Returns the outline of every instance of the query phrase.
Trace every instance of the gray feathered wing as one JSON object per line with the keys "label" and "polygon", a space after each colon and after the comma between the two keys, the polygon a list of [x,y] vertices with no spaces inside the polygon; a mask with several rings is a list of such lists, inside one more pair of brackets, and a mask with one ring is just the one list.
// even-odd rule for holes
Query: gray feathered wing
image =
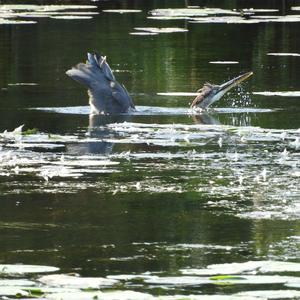
{"label": "gray feathered wing", "polygon": [[66,74],[76,81],[84,85],[88,88],[89,97],[90,97],[89,101],[92,109],[92,113],[104,114],[125,113],[135,109],[134,104],[125,87],[116,81],[111,69],[108,64],[105,57],[95,53],[88,53],[88,60],[84,63],[80,63],[76,66],[66,72]]}

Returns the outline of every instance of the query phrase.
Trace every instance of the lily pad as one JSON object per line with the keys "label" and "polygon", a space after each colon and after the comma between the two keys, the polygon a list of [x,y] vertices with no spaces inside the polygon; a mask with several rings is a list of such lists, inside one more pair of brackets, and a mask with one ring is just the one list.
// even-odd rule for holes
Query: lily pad
{"label": "lily pad", "polygon": [[288,272],[300,272],[300,264],[291,262],[271,261],[250,261],[243,263],[215,264],[207,266],[207,268],[203,269],[181,269],[182,274],[187,275],[217,275],[228,274],[226,275],[239,274],[252,272],[263,273]]}
{"label": "lily pad", "polygon": [[250,291],[240,292],[234,295],[242,297],[244,299],[243,297],[250,297],[248,296],[256,297],[266,299],[296,299],[300,297],[300,291],[292,290],[259,290],[255,291]]}
{"label": "lily pad", "polygon": [[194,23],[210,23],[231,24],[253,24],[271,22],[300,22],[300,16],[298,15],[288,15],[284,16],[254,16],[248,19],[246,19],[241,16],[226,16],[204,17],[194,17],[189,20],[189,22]]}
{"label": "lily pad", "polygon": [[149,284],[153,284],[162,286],[166,285],[171,286],[193,286],[207,284],[211,284],[211,281],[207,278],[196,276],[179,276],[163,277],[153,276],[152,278],[148,278],[144,279],[145,282]]}
{"label": "lily pad", "polygon": [[[157,299],[162,300],[258,300],[258,298],[250,296],[246,296],[241,299],[241,297],[237,295],[223,295],[218,294],[214,295],[183,295],[165,296],[161,296]],[[267,300],[265,299],[260,299],[263,300]]]}
{"label": "lily pad", "polygon": [[253,92],[254,95],[270,96],[274,96],[289,97],[300,97],[300,91],[278,91],[274,92],[268,91],[264,91],[262,92]]}
{"label": "lily pad", "polygon": [[239,15],[240,13],[230,10],[218,8],[169,8],[165,9],[155,9],[149,12],[151,15],[156,16],[187,16],[191,17],[195,16],[212,15],[219,15],[217,14],[226,15]]}
{"label": "lily pad", "polygon": [[70,15],[62,15],[60,16],[51,16],[50,18],[56,19],[71,20],[76,20],[91,19],[94,17],[90,16],[86,16]]}
{"label": "lily pad", "polygon": [[26,291],[22,290],[20,287],[16,286],[15,287],[11,286],[0,286],[0,296],[14,296],[19,298],[21,297],[25,297],[30,295],[31,294]]}
{"label": "lily pad", "polygon": [[[295,280],[300,280],[296,277],[290,277],[274,275],[273,276],[263,275],[253,275],[233,276],[226,275],[222,276],[218,276],[209,278],[211,279],[213,284],[220,285],[218,284],[225,285],[250,284],[284,284],[291,281],[292,282]],[[219,277],[223,279],[213,279]]]}
{"label": "lily pad", "polygon": [[[185,16],[148,16],[147,19],[160,20],[186,20],[190,18],[191,17]],[[199,16],[203,16],[201,17],[209,16],[206,14],[202,14],[204,15],[197,15]]]}
{"label": "lily pad", "polygon": [[8,86],[36,86],[39,84],[35,83],[30,83],[20,82],[18,83],[8,83]]}
{"label": "lily pad", "polygon": [[262,22],[262,20],[256,19],[245,19],[241,17],[237,16],[219,16],[221,17],[215,16],[217,17],[211,17],[193,18],[188,22],[193,23],[213,23],[232,24],[254,24]]}
{"label": "lily pad", "polygon": [[241,276],[225,275],[216,275],[218,276],[213,276],[208,279],[213,280],[218,280],[216,281],[221,280],[241,280],[245,279]]}
{"label": "lily pad", "polygon": [[144,31],[154,33],[170,33],[187,32],[188,30],[189,29],[174,27],[159,28],[153,27],[137,27],[133,29],[140,31]]}
{"label": "lily pad", "polygon": [[4,5],[0,5],[0,12],[3,11],[54,11],[69,10],[88,9],[92,9],[97,8],[97,6],[89,5],[41,5],[21,4],[6,4]]}
{"label": "lily pad", "polygon": [[273,56],[300,56],[300,54],[298,53],[269,53],[266,55]]}
{"label": "lily pad", "polygon": [[56,274],[54,275],[48,275],[40,277],[38,280],[48,286],[60,287],[75,288],[92,288],[99,289],[99,288],[111,286],[119,282],[118,281],[113,279],[112,279],[92,277],[81,277],[73,276],[62,274]]}
{"label": "lily pad", "polygon": [[34,21],[30,21],[16,20],[6,19],[0,18],[0,25],[28,25],[35,24],[38,22]]}
{"label": "lily pad", "polygon": [[273,12],[277,12],[280,10],[278,9],[271,9],[265,8],[267,9],[262,8],[260,9],[254,8],[243,8],[242,11],[245,12],[250,13],[248,12],[259,13],[264,13]]}
{"label": "lily pad", "polygon": [[51,150],[58,149],[64,149],[65,147],[66,146],[62,144],[50,143],[22,143],[20,144],[8,144],[7,147],[10,148],[19,148],[21,147],[23,149],[44,149],[48,150],[53,149]]}
{"label": "lily pad", "polygon": [[119,299],[126,300],[148,300],[157,299],[151,295],[144,293],[132,291],[123,291],[101,292],[86,292],[80,291],[82,292],[70,293],[59,293],[49,294],[47,295],[47,299],[52,300],[58,300],[56,299],[65,300],[90,300],[94,299],[109,300],[115,300]]}
{"label": "lily pad", "polygon": [[211,61],[208,63],[215,64],[239,64],[239,62],[237,61]]}
{"label": "lily pad", "polygon": [[42,273],[55,272],[59,270],[59,268],[50,266],[34,265],[17,265],[1,264],[0,267],[0,274],[17,274],[36,273]]}
{"label": "lily pad", "polygon": [[107,278],[112,279],[125,281],[138,280],[150,279],[153,278],[153,275],[137,274],[122,274],[118,275],[108,275]]}
{"label": "lily pad", "polygon": [[[86,15],[82,15],[82,12],[74,12],[72,16],[72,12],[66,12],[68,10],[81,10],[92,9],[97,8],[97,6],[87,5],[41,5],[11,4],[6,5],[0,5],[0,24],[35,24],[37,21],[28,21],[20,20],[20,18],[34,18],[49,17],[53,18],[73,20],[74,19],[90,19],[92,14],[98,14],[98,12],[87,12]],[[66,15],[62,15],[64,11]]]}
{"label": "lily pad", "polygon": [[32,286],[36,284],[34,281],[32,281],[25,279],[0,279],[0,288],[4,286]]}
{"label": "lily pad", "polygon": [[103,12],[110,13],[117,13],[121,14],[132,13],[138,13],[142,12],[142,10],[134,9],[105,9],[107,10],[103,10]]}
{"label": "lily pad", "polygon": [[154,32],[131,32],[128,34],[132,35],[141,36],[158,35],[158,33]]}

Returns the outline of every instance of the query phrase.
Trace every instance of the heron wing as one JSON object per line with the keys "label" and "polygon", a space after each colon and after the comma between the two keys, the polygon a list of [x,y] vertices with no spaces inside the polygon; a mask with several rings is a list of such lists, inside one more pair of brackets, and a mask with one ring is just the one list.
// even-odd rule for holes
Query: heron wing
{"label": "heron wing", "polygon": [[124,85],[120,85],[119,83],[115,81],[116,82],[111,82],[112,94],[113,98],[124,110],[125,111],[130,107],[134,109],[135,107],[132,100],[127,91]]}

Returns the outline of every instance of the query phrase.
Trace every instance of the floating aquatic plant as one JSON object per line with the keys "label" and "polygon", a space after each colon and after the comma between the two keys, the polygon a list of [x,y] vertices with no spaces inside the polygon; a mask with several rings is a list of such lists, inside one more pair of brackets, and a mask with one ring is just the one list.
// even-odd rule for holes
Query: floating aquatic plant
{"label": "floating aquatic plant", "polygon": [[298,53],[279,53],[269,52],[271,53],[267,53],[267,55],[272,56],[300,56],[300,54]]}
{"label": "floating aquatic plant", "polygon": [[138,31],[143,31],[153,33],[171,33],[186,32],[189,30],[185,28],[171,27],[160,28],[152,27],[135,27],[134,29]]}
{"label": "floating aquatic plant", "polygon": [[132,9],[106,9],[104,10],[103,11],[103,12],[110,13],[117,13],[121,14],[134,13],[138,13],[142,12],[142,10]]}
{"label": "floating aquatic plant", "polygon": [[118,283],[118,281],[114,279],[103,278],[91,277],[85,277],[73,276],[62,274],[54,274],[52,275],[46,275],[39,278],[38,280],[42,283],[48,286],[60,287],[71,288],[76,288],[85,289],[89,288],[98,289],[105,287],[112,286],[117,283]]}
{"label": "floating aquatic plant", "polygon": [[236,61],[211,61],[208,63],[215,64],[237,64],[240,62]]}
{"label": "floating aquatic plant", "polygon": [[0,274],[18,274],[37,273],[42,273],[55,272],[59,270],[60,269],[55,267],[49,266],[34,265],[10,264],[1,264],[0,267]]}
{"label": "floating aquatic plant", "polygon": [[[35,18],[48,17],[52,18],[69,20],[80,19],[91,19],[93,15],[98,13],[96,12],[86,12],[85,16],[84,13],[77,10],[88,10],[92,9],[97,8],[97,6],[89,5],[42,5],[20,4],[8,4],[4,5],[0,5],[0,24],[34,24],[38,22],[34,21],[26,21],[22,18]],[[68,12],[69,9],[72,12]],[[62,15],[63,12],[66,15]]]}
{"label": "floating aquatic plant", "polygon": [[277,91],[273,92],[269,91],[265,91],[261,92],[253,92],[254,95],[270,96],[274,96],[289,97],[299,97],[300,95],[300,91]]}
{"label": "floating aquatic plant", "polygon": [[182,16],[180,17],[186,16],[190,17],[194,16],[198,16],[219,15],[239,15],[239,13],[231,10],[229,10],[218,8],[168,8],[166,9],[155,9],[149,12],[151,15],[156,16]]}

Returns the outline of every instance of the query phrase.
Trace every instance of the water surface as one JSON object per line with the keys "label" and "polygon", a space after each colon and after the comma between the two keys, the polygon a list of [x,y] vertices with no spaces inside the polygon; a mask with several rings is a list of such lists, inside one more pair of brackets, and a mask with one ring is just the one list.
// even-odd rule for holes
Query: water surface
{"label": "water surface", "polygon": [[[242,24],[195,23],[188,20],[157,20],[147,18],[152,8],[184,7],[184,1],[173,1],[138,3],[109,1],[102,3],[93,2],[98,8],[89,9],[91,19],[73,18],[27,17],[36,24],[0,25],[0,187],[1,191],[0,230],[0,264],[46,265],[61,268],[56,274],[77,273],[82,277],[99,277],[116,281],[74,282],[68,277],[44,277],[19,274],[18,278],[34,280],[33,286],[52,287],[65,280],[64,290],[51,291],[65,293],[70,289],[97,287],[131,294],[116,294],[119,299],[130,299],[163,295],[236,295],[243,292],[239,297],[270,296],[272,291],[289,290],[285,295],[299,297],[299,259],[300,169],[299,92],[300,58],[296,55],[267,55],[271,53],[300,53],[298,22],[277,22]],[[85,89],[65,76],[65,70],[85,59],[86,52],[95,49],[106,55],[117,78],[124,83],[134,99],[138,109],[133,115],[105,116],[89,116],[88,99]],[[193,93],[206,81],[221,83],[251,69],[255,75],[238,88],[229,93],[206,113],[193,113],[188,106],[194,97],[168,93]],[[210,1],[197,4],[226,9],[254,7],[253,1]],[[170,28],[185,28],[180,32],[161,33],[154,35],[130,35],[139,27]],[[256,8],[280,9],[274,15],[281,16],[282,8],[268,0],[263,7],[260,3]],[[131,12],[101,11],[104,9],[135,9]],[[269,264],[268,261],[296,263],[292,265]],[[13,282],[15,286],[31,285],[29,282]],[[82,10],[73,10],[73,16],[82,16]],[[212,278],[214,276],[231,274],[236,277]],[[223,266],[227,263],[247,263],[240,265]]]}

